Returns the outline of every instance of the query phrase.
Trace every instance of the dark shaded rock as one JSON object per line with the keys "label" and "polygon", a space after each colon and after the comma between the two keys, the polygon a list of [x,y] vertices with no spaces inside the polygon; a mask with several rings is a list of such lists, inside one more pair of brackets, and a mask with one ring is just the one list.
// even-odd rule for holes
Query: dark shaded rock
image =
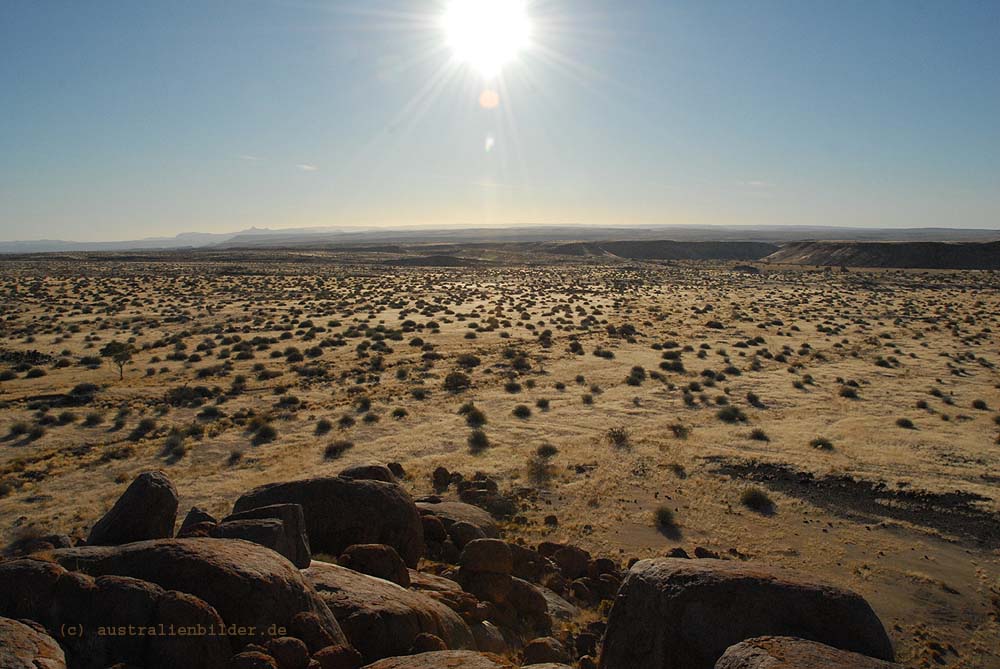
{"label": "dark shaded rock", "polygon": [[508,601],[520,615],[535,620],[546,616],[548,609],[548,603],[540,588],[522,579],[512,578],[510,592],[508,596]]}
{"label": "dark shaded rock", "polygon": [[558,594],[547,588],[539,586],[539,591],[546,600],[547,606],[547,613],[553,618],[563,621],[570,621],[578,619],[581,613],[579,608],[564,599]]}
{"label": "dark shaded rock", "polygon": [[406,477],[406,473],[401,463],[397,462],[390,462],[386,465],[394,477],[395,476],[397,480],[402,480]]}
{"label": "dark shaded rock", "polygon": [[218,539],[239,539],[257,544],[268,548],[293,562],[295,550],[292,541],[287,534],[284,523],[280,519],[268,518],[266,519],[250,519],[229,521],[221,523],[211,530],[209,536]]}
{"label": "dark shaded rock", "polygon": [[596,655],[597,646],[600,640],[599,636],[590,632],[585,631],[577,634],[574,640],[574,647],[578,655],[582,656],[587,655]]}
{"label": "dark shaded rock", "polygon": [[39,618],[39,611],[49,611],[53,606],[57,582],[65,571],[59,565],[44,561],[27,558],[0,562],[0,616],[16,619],[29,618],[47,624],[47,620]]}
{"label": "dark shaded rock", "polygon": [[317,614],[313,612],[300,612],[293,617],[288,631],[291,635],[304,641],[310,652],[314,653],[324,648],[338,645],[335,636],[331,634],[323,619]]}
{"label": "dark shaded rock", "polygon": [[[232,646],[227,636],[218,634],[193,634],[189,635],[170,635],[151,637],[145,655],[145,665],[151,669],[173,669],[177,667],[204,667],[210,669],[224,666],[232,653]],[[220,630],[225,623],[215,609],[199,598],[189,594],[169,590],[158,599],[152,622],[154,626],[162,625],[168,629],[172,626],[177,629],[184,627],[197,630]]]}
{"label": "dark shaded rock", "polygon": [[259,651],[244,651],[231,657],[228,666],[231,669],[279,669],[274,658],[267,654]]}
{"label": "dark shaded rock", "polygon": [[442,542],[449,539],[449,535],[441,519],[431,514],[425,514],[421,516],[425,540],[429,543],[432,542]]}
{"label": "dark shaded rock", "polygon": [[55,548],[64,548],[72,546],[72,541],[67,535],[51,534],[37,534],[30,532],[24,536],[11,542],[3,551],[4,557],[16,557],[25,556],[35,552],[51,550]]}
{"label": "dark shaded rock", "polygon": [[404,588],[410,587],[410,578],[408,569],[393,547],[382,544],[362,544],[350,546],[338,559],[338,564],[358,572],[393,582]]}
{"label": "dark shaded rock", "polygon": [[391,483],[396,483],[397,479],[388,467],[380,464],[368,464],[366,465],[357,465],[346,468],[339,473],[340,477],[355,479],[361,479],[376,480]]}
{"label": "dark shaded rock", "polygon": [[478,539],[486,539],[487,535],[480,527],[464,521],[458,521],[447,527],[448,534],[455,546],[461,551],[469,543]]}
{"label": "dark shaded rock", "polygon": [[618,566],[614,561],[607,558],[594,558],[588,566],[588,577],[596,579],[603,575],[612,575],[620,578],[621,572]]}
{"label": "dark shaded rock", "polygon": [[478,573],[483,572],[501,574],[511,574],[513,567],[513,560],[510,547],[503,540],[482,538],[469,542],[463,549],[459,561],[463,571]]}
{"label": "dark shaded rock", "polygon": [[476,644],[477,649],[483,652],[493,653],[499,655],[504,655],[511,652],[511,646],[507,641],[501,629],[491,622],[487,621],[482,621],[470,625]]}
{"label": "dark shaded rock", "polygon": [[177,493],[171,481],[162,472],[144,472],[133,481],[111,509],[92,528],[87,540],[88,545],[117,545],[143,540],[172,537],[178,506]]}
{"label": "dark shaded rock", "polygon": [[313,659],[320,665],[320,669],[359,669],[362,665],[363,661],[359,652],[353,648],[340,645],[332,645],[322,649],[314,654]]}
{"label": "dark shaded rock", "polygon": [[483,474],[477,474],[472,480],[462,481],[458,483],[459,496],[462,502],[476,506],[487,511],[494,516],[502,518],[513,516],[517,511],[517,501],[511,496],[500,492],[497,484],[494,480]]}
{"label": "dark shaded rock", "polygon": [[601,669],[711,669],[730,645],[749,638],[767,635],[798,636],[889,661],[893,656],[892,646],[879,619],[862,597],[848,590],[810,581],[775,569],[743,562],[661,558],[637,562],[627,575],[611,611],[600,661]]}
{"label": "dark shaded rock", "polygon": [[446,528],[457,522],[466,522],[481,529],[488,538],[496,538],[500,536],[498,524],[489,513],[478,507],[467,503],[443,501],[435,502],[420,501],[416,504],[421,513],[430,513],[441,519]]}
{"label": "dark shaded rock", "polygon": [[551,637],[540,637],[532,640],[525,645],[522,655],[524,665],[536,665],[544,663],[559,663],[567,661],[569,659],[565,649],[559,641]]}
{"label": "dark shaded rock", "polygon": [[189,526],[178,532],[175,538],[199,538],[210,537],[219,523],[215,522],[203,521]]}
{"label": "dark shaded rock", "polygon": [[7,618],[0,618],[0,666],[4,669],[67,669],[64,654],[58,643],[52,637],[29,624]]}
{"label": "dark shaded rock", "polygon": [[398,485],[379,481],[350,479],[341,477],[319,477],[304,480],[271,484],[259,487],[241,496],[235,504],[234,514],[259,507],[285,503],[301,504],[303,511],[310,544],[314,551],[338,555],[352,544],[381,543],[393,546],[409,567],[415,567],[424,550],[423,531],[419,515],[408,493]]}
{"label": "dark shaded rock", "polygon": [[474,595],[479,599],[497,604],[504,604],[508,601],[513,585],[512,577],[508,574],[504,574],[492,572],[463,572],[460,577],[462,586],[465,591]]}
{"label": "dark shaded rock", "polygon": [[366,666],[365,669],[509,669],[512,665],[496,657],[491,657],[475,652],[450,650],[399,657],[387,658]]}
{"label": "dark shaded rock", "polygon": [[438,651],[448,650],[447,646],[443,640],[434,635],[426,633],[421,633],[416,636],[410,649],[410,654],[415,654]]}
{"label": "dark shaded rock", "polygon": [[210,523],[214,524],[219,521],[209,513],[197,506],[192,506],[182,522],[178,533],[178,537],[184,534],[197,524],[204,523]]}
{"label": "dark shaded rock", "polygon": [[280,555],[259,545],[239,540],[193,538],[146,541],[115,547],[82,547],[54,551],[52,555],[60,564],[94,575],[112,574],[129,576],[155,583],[165,588],[195,595],[214,608],[227,624],[253,628],[235,637],[243,643],[266,639],[273,635],[267,631],[274,626],[288,627],[299,612],[314,612],[327,633],[338,643],[347,642],[331,612],[294,566]]}
{"label": "dark shaded rock", "polygon": [[590,554],[586,551],[575,546],[569,545],[559,547],[551,556],[551,559],[558,567],[565,578],[572,580],[580,578],[587,575],[589,564],[591,560]]}
{"label": "dark shaded rock", "polygon": [[442,466],[438,466],[434,471],[432,475],[432,481],[435,491],[442,492],[448,488],[451,482],[451,474],[448,469]]}
{"label": "dark shaded rock", "polygon": [[513,562],[513,575],[528,581],[542,585],[556,575],[560,573],[555,564],[549,559],[537,552],[516,544],[509,543]]}
{"label": "dark shaded rock", "polygon": [[427,595],[402,588],[391,582],[369,576],[335,565],[314,561],[309,569],[302,572],[336,616],[348,638],[368,662],[381,658],[404,654],[410,649],[417,634],[428,633],[440,637],[451,649],[474,648],[474,641],[470,630],[463,620],[451,609]]}
{"label": "dark shaded rock", "polygon": [[287,557],[299,568],[307,568],[311,560],[311,551],[306,529],[304,513],[300,504],[277,504],[254,508],[243,512],[232,514],[223,519],[223,523],[240,520],[257,519],[278,519],[282,521],[287,544],[291,547],[290,556],[281,551]]}
{"label": "dark shaded rock", "polygon": [[820,643],[791,637],[758,637],[730,646],[715,665],[715,669],[903,669],[901,665],[834,648]]}
{"label": "dark shaded rock", "polygon": [[267,651],[277,662],[279,669],[306,669],[310,658],[306,643],[294,637],[278,637],[269,641],[267,645]]}
{"label": "dark shaded rock", "polygon": [[[119,662],[156,669],[165,669],[182,664],[193,669],[214,669],[225,664],[233,650],[229,638],[222,634],[208,634],[148,636],[123,630],[166,626],[202,628],[207,631],[220,629],[223,621],[211,606],[194,596],[177,592],[167,592],[153,583],[125,576],[105,575],[94,578],[86,574],[66,571],[57,564],[25,559],[22,564],[0,563],[0,584],[10,576],[21,576],[29,586],[39,588],[37,597],[17,602],[15,596],[0,605],[17,607],[27,615],[61,634],[60,641],[70,654],[75,669],[100,669]],[[71,550],[112,551],[117,549],[92,548]],[[88,633],[74,634],[70,631],[80,626]]]}

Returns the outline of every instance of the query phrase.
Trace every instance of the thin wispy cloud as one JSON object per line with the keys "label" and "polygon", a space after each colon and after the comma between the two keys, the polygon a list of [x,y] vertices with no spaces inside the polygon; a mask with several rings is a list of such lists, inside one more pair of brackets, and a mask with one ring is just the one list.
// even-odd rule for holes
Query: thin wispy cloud
{"label": "thin wispy cloud", "polygon": [[240,160],[248,162],[258,162],[262,160],[260,157],[254,155],[246,154],[238,156]]}
{"label": "thin wispy cloud", "polygon": [[310,164],[303,163],[296,166],[299,170],[304,171],[311,172],[319,170],[318,166]]}

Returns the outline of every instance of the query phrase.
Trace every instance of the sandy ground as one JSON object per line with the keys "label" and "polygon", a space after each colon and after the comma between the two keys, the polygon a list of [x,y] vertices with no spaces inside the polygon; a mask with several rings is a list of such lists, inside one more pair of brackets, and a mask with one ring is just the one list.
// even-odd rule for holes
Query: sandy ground
{"label": "sandy ground", "polygon": [[[263,482],[336,473],[352,463],[398,461],[414,495],[431,494],[430,474],[438,465],[464,474],[486,471],[523,502],[507,530],[530,541],[565,540],[623,560],[701,546],[732,559],[752,559],[796,569],[861,591],[882,617],[903,661],[913,666],[1000,667],[1000,442],[1000,276],[974,272],[843,272],[770,267],[755,275],[721,264],[570,263],[456,268],[400,268],[311,255],[306,262],[240,262],[48,260],[0,263],[0,313],[7,380],[0,381],[0,532],[9,541],[31,525],[82,536],[139,471],[163,468],[178,486],[183,513],[192,503],[224,515],[240,493]],[[133,341],[136,351],[121,380],[108,360],[80,364],[112,341]],[[461,405],[472,400],[485,414],[488,448],[473,451]],[[60,406],[60,397],[82,382],[100,386],[87,404]],[[764,491],[772,507],[753,511],[741,501],[748,486]],[[209,396],[199,408],[170,398],[201,385]],[[461,393],[444,390],[445,376],[461,369],[472,385]],[[254,444],[254,427],[267,422],[277,432],[273,442]],[[660,506],[672,510],[676,525],[658,529],[653,517]],[[19,362],[15,353],[32,350],[51,356],[38,364]],[[327,458],[326,447],[341,440],[354,445],[337,458]],[[685,370],[661,369],[664,354],[678,356]],[[170,430],[182,430],[179,448],[166,453]],[[460,355],[473,354],[480,364],[462,369]],[[558,449],[549,459],[535,454],[543,443]],[[726,406],[740,410],[728,422],[718,413]],[[321,418],[333,423],[328,433],[316,434]],[[527,418],[512,414],[518,404],[531,409]],[[645,378],[625,381],[640,366]],[[610,429],[624,428],[617,444]]]}

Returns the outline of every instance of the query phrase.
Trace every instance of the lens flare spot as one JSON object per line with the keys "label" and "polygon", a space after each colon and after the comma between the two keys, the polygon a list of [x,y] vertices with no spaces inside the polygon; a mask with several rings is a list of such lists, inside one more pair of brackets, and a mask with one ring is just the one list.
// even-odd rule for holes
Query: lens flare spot
{"label": "lens flare spot", "polygon": [[494,109],[498,107],[500,102],[499,94],[495,91],[491,89],[486,89],[480,94],[479,101],[479,105],[484,109]]}

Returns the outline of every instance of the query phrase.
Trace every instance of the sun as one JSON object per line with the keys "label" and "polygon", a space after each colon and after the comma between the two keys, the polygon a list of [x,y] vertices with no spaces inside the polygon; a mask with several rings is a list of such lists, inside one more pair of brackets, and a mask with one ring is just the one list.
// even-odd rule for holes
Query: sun
{"label": "sun", "polygon": [[504,66],[510,63],[530,42],[532,28],[526,5],[526,0],[449,0],[442,21],[448,44],[457,60],[472,67],[486,79],[491,79],[499,75]]}

